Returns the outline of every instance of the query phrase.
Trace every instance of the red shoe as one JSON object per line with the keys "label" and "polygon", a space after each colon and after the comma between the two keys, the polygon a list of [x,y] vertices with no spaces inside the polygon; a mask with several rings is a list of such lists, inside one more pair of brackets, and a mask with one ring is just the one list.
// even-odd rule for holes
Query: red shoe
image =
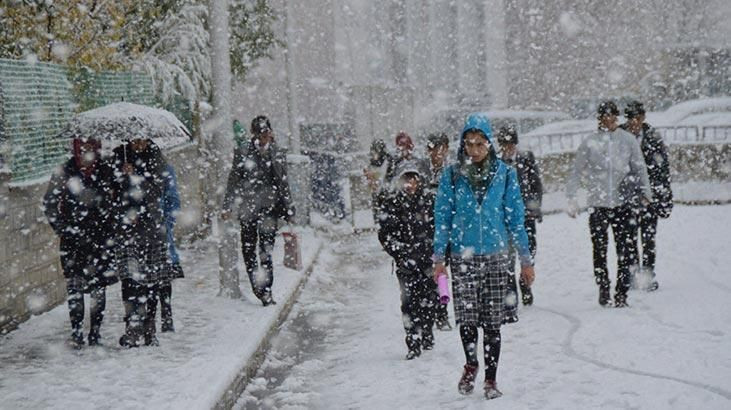
{"label": "red shoe", "polygon": [[460,394],[466,395],[471,393],[474,389],[474,384],[478,368],[478,366],[473,366],[465,363],[462,376],[458,384],[458,390]]}
{"label": "red shoe", "polygon": [[497,389],[496,382],[493,380],[486,380],[485,383],[484,388],[484,392],[485,398],[489,400],[501,397],[504,394]]}

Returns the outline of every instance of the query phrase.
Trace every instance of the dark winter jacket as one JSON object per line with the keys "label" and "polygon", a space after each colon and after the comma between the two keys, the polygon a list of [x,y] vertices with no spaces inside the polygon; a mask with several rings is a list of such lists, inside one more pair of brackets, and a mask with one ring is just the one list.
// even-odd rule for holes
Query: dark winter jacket
{"label": "dark winter jacket", "polygon": [[113,170],[109,165],[99,160],[96,164],[94,171],[87,177],[79,169],[75,158],[71,158],[52,177],[43,199],[44,211],[52,228],[60,238],[61,261],[64,277],[82,279],[87,292],[97,287],[113,284],[117,281],[113,265],[113,257],[110,240],[114,238],[113,230],[108,229],[112,221],[112,190]]}
{"label": "dark winter jacket", "polygon": [[502,158],[505,163],[514,167],[517,171],[523,201],[525,205],[525,218],[541,221],[542,217],[541,206],[542,202],[543,188],[538,167],[534,155],[531,151],[518,151],[514,158]]}
{"label": "dark winter jacket", "polygon": [[233,164],[228,179],[222,207],[224,211],[234,212],[241,221],[249,221],[264,215],[291,220],[294,216],[294,212],[287,175],[287,165],[285,152],[272,143],[263,153],[252,139],[245,148],[235,150]]}
{"label": "dark winter jacket", "polygon": [[[165,173],[167,163],[160,149],[150,140],[147,149],[139,153],[135,152],[128,143],[114,149],[114,159],[115,177],[114,181],[115,201],[114,219],[117,238],[117,259],[120,278],[129,277],[127,261],[134,258],[142,275],[133,279],[141,283],[156,283],[164,279],[167,274],[171,272],[162,202],[166,184]],[[125,163],[133,164],[133,171],[131,175],[124,174],[123,167]]]}
{"label": "dark winter jacket", "polygon": [[433,197],[421,188],[416,194],[409,195],[402,191],[389,196],[385,200],[382,207],[382,213],[378,231],[378,237],[385,251],[393,258],[400,269],[417,272],[426,272],[432,267],[432,243],[434,232],[433,209]]}
{"label": "dark winter jacket", "polygon": [[[673,196],[671,188],[670,166],[667,149],[658,132],[648,124],[644,122],[640,135],[637,136],[646,165],[653,197],[653,200],[649,207],[651,211],[664,218],[668,217],[673,207]],[[624,124],[621,127],[627,131],[627,124]]]}

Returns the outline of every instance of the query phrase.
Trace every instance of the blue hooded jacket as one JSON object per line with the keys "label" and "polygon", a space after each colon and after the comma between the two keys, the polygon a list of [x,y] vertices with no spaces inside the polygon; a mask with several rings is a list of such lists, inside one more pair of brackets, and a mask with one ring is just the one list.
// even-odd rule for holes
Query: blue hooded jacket
{"label": "blue hooded jacket", "polygon": [[168,164],[163,172],[163,176],[165,180],[165,187],[163,195],[161,199],[161,203],[166,231],[169,255],[173,264],[180,264],[180,259],[175,246],[173,231],[176,220],[175,212],[181,209],[181,205],[177,187],[177,179],[173,166]]}
{"label": "blue hooded jacket", "polygon": [[434,255],[435,261],[443,261],[449,243],[453,255],[465,257],[472,255],[489,255],[506,252],[512,241],[519,254],[523,265],[532,264],[527,234],[524,225],[524,204],[522,199],[516,170],[497,158],[493,159],[497,164],[495,173],[481,203],[477,200],[467,177],[460,172],[461,166],[464,162],[464,137],[468,131],[477,129],[484,133],[492,145],[492,132],[488,118],[482,114],[471,114],[466,122],[461,135],[459,152],[460,162],[450,166],[442,173],[435,203],[435,224]]}

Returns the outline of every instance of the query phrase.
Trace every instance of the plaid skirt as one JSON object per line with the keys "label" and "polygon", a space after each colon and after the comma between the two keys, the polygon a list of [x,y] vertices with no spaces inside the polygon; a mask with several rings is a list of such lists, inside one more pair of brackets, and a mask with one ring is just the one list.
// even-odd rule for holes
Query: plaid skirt
{"label": "plaid skirt", "polygon": [[132,279],[143,285],[153,285],[173,279],[173,271],[168,254],[168,247],[163,235],[150,235],[146,237],[133,236],[118,240],[118,244],[115,250],[115,263],[117,272],[120,279]]}
{"label": "plaid skirt", "polygon": [[499,330],[504,316],[505,300],[507,292],[507,277],[509,265],[508,255],[504,253],[494,254],[495,255],[476,256],[466,259],[453,255],[451,261],[453,296],[453,301],[456,323],[484,328],[490,330]]}

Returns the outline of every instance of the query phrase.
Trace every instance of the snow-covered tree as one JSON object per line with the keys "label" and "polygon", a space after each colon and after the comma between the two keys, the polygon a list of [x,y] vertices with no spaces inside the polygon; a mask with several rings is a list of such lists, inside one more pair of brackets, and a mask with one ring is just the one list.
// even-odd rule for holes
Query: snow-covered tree
{"label": "snow-covered tree", "polygon": [[283,44],[275,35],[273,25],[277,19],[277,14],[267,0],[231,0],[229,22],[230,20],[230,55],[232,71],[236,78],[243,81],[247,72],[253,65],[257,59],[265,57],[270,58],[272,49]]}

